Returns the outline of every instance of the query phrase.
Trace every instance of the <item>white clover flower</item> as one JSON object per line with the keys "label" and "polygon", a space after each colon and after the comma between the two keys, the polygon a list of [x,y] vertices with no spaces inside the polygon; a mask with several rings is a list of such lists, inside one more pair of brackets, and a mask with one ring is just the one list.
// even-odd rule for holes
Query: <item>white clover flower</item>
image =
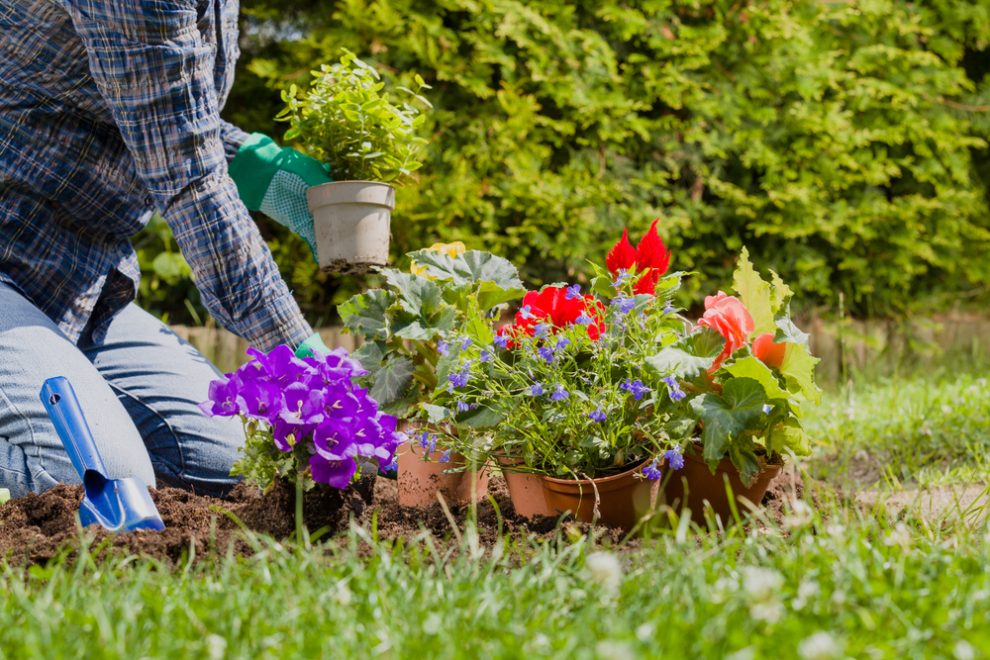
{"label": "white clover flower", "polygon": [[743,587],[748,596],[755,600],[766,600],[774,597],[783,584],[783,576],[775,570],[759,567],[744,567],[742,571],[743,577]]}
{"label": "white clover flower", "polygon": [[611,640],[602,640],[597,643],[596,648],[596,655],[602,660],[632,660],[636,657],[629,645],[623,642]]}
{"label": "white clover flower", "polygon": [[207,650],[207,656],[212,660],[220,660],[226,656],[227,640],[222,636],[215,634],[209,634],[205,639]]}
{"label": "white clover flower", "polygon": [[805,580],[799,586],[796,597],[792,601],[792,607],[795,611],[799,611],[808,605],[808,602],[818,596],[820,589],[818,583],[812,580]]}
{"label": "white clover flower", "polygon": [[804,660],[826,660],[837,657],[842,653],[842,648],[840,643],[828,632],[821,631],[814,634],[802,641],[798,647],[798,654]]}
{"label": "white clover flower", "polygon": [[796,499],[790,503],[790,510],[788,514],[784,519],[784,525],[790,529],[797,529],[808,525],[813,521],[814,515],[813,510],[804,500]]}
{"label": "white clover flower", "polygon": [[760,602],[754,603],[750,606],[750,615],[754,620],[761,621],[771,624],[775,623],[780,619],[784,612],[784,608],[780,601],[775,598],[771,598]]}
{"label": "white clover flower", "polygon": [[976,652],[973,646],[965,640],[958,640],[954,646],[953,651],[953,655],[956,660],[973,660],[976,656]]}
{"label": "white clover flower", "polygon": [[601,587],[608,594],[613,594],[617,592],[621,584],[623,573],[622,565],[617,556],[609,552],[598,551],[590,553],[586,558],[585,569],[590,579]]}

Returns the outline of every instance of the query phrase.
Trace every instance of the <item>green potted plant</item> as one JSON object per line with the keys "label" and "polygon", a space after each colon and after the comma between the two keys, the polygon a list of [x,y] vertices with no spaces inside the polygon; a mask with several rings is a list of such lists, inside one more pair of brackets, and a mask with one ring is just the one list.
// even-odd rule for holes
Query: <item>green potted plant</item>
{"label": "green potted plant", "polygon": [[[520,298],[524,292],[516,269],[509,261],[482,251],[465,251],[462,244],[438,244],[408,255],[412,260],[410,272],[383,268],[384,286],[356,295],[338,308],[347,329],[365,342],[353,355],[369,372],[364,381],[384,411],[405,419],[415,416],[437,387],[446,383],[449,375],[442,367],[445,355],[457,354],[472,345],[491,341],[485,319],[497,317],[505,303]],[[435,502],[438,489],[449,502],[462,503],[486,491],[487,472],[470,469],[477,466],[432,432],[404,424],[409,440],[398,452],[399,503],[408,506],[425,506]]]}
{"label": "green potted plant", "polygon": [[[647,363],[659,373],[669,374],[687,394],[679,412],[695,437],[684,444],[684,469],[664,484],[665,500],[676,508],[686,507],[699,519],[707,503],[724,522],[730,520],[733,507],[739,511],[742,497],[757,505],[789,454],[804,455],[810,452],[809,441],[799,421],[803,405],[820,401],[820,391],[814,381],[814,370],[818,360],[809,351],[808,338],[790,319],[788,302],[793,293],[776,274],[771,272],[771,281],[765,281],[753,267],[744,248],[733,278],[734,297],[721,292],[706,298],[704,315],[687,335],[648,358]],[[731,486],[732,499],[725,487]]]}
{"label": "green potted plant", "polygon": [[[660,347],[678,342],[687,325],[670,303],[682,280],[679,273],[665,275],[670,255],[658,236],[655,222],[637,248],[629,246],[632,262],[613,276],[601,270],[592,281],[592,292],[584,293],[579,285],[554,285],[526,293],[514,322],[491,333],[490,341],[469,344],[441,360],[438,371],[449,375],[423,409],[426,421],[439,431],[454,429],[445,439],[459,451],[478,460],[498,460],[503,466],[517,513],[556,515],[567,512],[584,521],[598,520],[608,525],[630,530],[655,506],[663,457],[679,456],[679,441],[688,435],[689,420],[677,412],[685,394],[667,374],[645,368],[643,361]],[[540,485],[511,478],[514,473],[534,475]],[[629,256],[612,251],[607,262]],[[536,491],[542,495],[542,502],[525,499]]]}
{"label": "green potted plant", "polygon": [[314,223],[319,265],[324,269],[345,272],[363,272],[372,266],[384,266],[388,260],[391,212],[395,205],[395,186],[405,185],[421,165],[420,154],[427,141],[418,134],[426,118],[421,109],[432,107],[420,92],[429,88],[419,75],[414,76],[418,90],[396,86],[397,97],[390,94],[374,68],[344,49],[340,61],[317,70],[307,92],[293,84],[281,93],[285,106],[276,118],[291,125],[285,133],[285,140],[297,140],[311,156],[329,165],[334,181],[308,188],[307,199]]}

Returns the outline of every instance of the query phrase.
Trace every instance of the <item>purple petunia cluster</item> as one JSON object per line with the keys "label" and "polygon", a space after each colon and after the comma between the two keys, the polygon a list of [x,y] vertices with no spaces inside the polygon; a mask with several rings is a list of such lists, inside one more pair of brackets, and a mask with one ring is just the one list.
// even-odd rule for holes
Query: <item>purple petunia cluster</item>
{"label": "purple petunia cluster", "polygon": [[381,412],[367,390],[355,384],[353,378],[367,373],[341,348],[324,355],[297,359],[289,347],[282,345],[266,354],[255,349],[248,349],[251,360],[236,371],[210,384],[208,401],[200,405],[204,413],[213,416],[241,416],[263,422],[271,428],[274,445],[282,452],[290,452],[301,442],[306,441],[312,480],[340,489],[347,487],[356,472],[358,458],[377,460],[380,465],[388,465],[393,461],[401,436],[396,431],[396,418]]}

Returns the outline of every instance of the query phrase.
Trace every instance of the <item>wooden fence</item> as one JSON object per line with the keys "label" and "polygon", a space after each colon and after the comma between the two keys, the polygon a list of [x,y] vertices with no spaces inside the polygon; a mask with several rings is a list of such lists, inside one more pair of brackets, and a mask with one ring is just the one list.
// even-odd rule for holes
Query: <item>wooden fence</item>
{"label": "wooden fence", "polygon": [[[906,363],[936,365],[949,355],[966,359],[986,358],[990,353],[990,318],[971,315],[954,315],[905,321],[828,321],[821,318],[799,320],[799,325],[810,333],[812,352],[823,359],[818,373],[823,380],[833,381],[845,370],[876,368],[890,370]],[[195,346],[223,371],[231,371],[244,362],[247,342],[224,330],[214,327],[172,326],[176,332]],[[354,349],[360,342],[337,326],[319,330],[327,346]]]}

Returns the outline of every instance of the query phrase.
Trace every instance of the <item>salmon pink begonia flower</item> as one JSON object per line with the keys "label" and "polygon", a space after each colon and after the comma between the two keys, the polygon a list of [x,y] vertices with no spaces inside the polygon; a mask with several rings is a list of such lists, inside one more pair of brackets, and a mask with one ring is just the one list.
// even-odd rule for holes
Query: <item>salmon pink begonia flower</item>
{"label": "salmon pink begonia flower", "polygon": [[613,278],[619,276],[620,271],[634,271],[640,275],[634,287],[634,292],[638,294],[654,294],[659,278],[668,271],[670,254],[657,232],[658,217],[652,224],[637,246],[633,247],[628,238],[628,229],[624,230],[622,237],[609,252],[606,258],[606,265]]}
{"label": "salmon pink begonia flower", "polygon": [[754,330],[754,322],[749,312],[740,300],[719,290],[717,296],[708,296],[705,300],[705,311],[702,318],[698,321],[699,325],[713,329],[720,333],[725,338],[725,345],[722,352],[718,355],[708,372],[713,374],[732,353],[746,344],[749,336]]}

